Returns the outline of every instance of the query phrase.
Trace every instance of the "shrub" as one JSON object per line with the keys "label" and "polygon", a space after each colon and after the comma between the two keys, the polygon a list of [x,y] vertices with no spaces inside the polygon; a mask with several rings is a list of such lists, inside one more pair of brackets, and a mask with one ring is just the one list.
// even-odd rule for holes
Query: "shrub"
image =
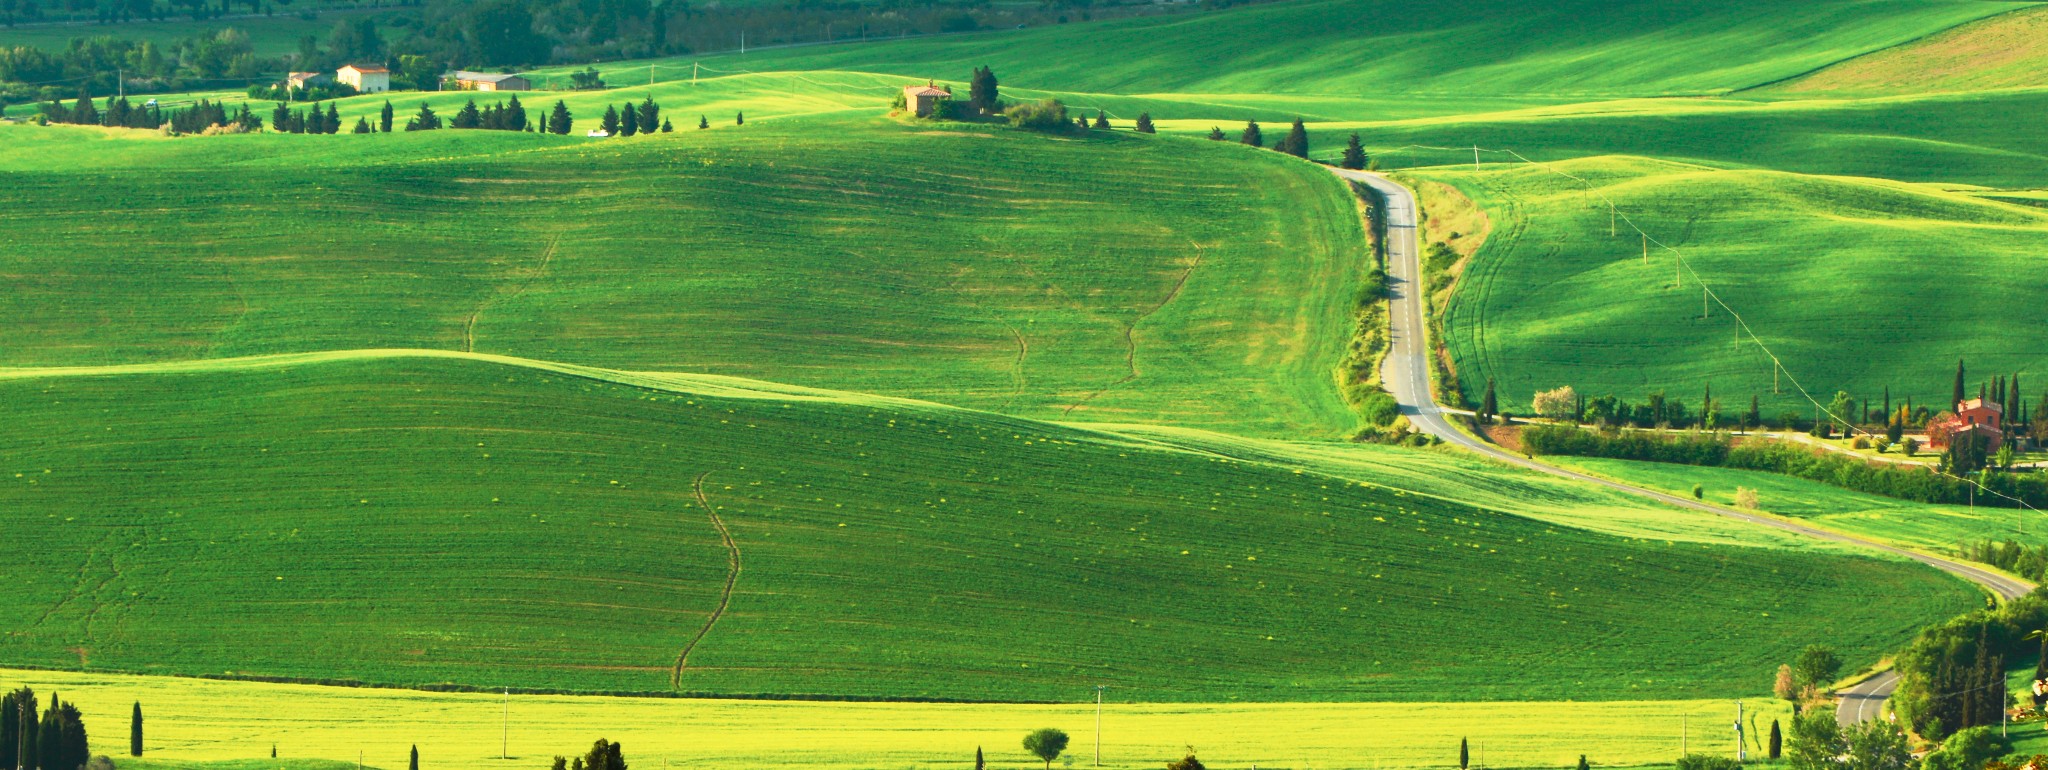
{"label": "shrub", "polygon": [[1065,105],[1057,99],[1046,99],[1035,102],[1019,103],[1008,108],[1005,113],[1012,123],[1018,127],[1052,133],[1072,133],[1073,124]]}
{"label": "shrub", "polygon": [[1754,510],[1758,508],[1760,504],[1756,490],[1745,487],[1738,487],[1735,497],[1735,502],[1738,507],[1745,509]]}
{"label": "shrub", "polygon": [[1851,441],[1851,447],[1858,450],[1870,448],[1871,444],[1870,440],[1866,436],[1858,435]]}
{"label": "shrub", "polygon": [[1985,766],[1986,761],[2004,756],[2010,749],[2010,744],[1989,726],[1961,730],[1952,735],[1937,749],[1927,754],[1923,760],[1924,770],[1978,770]]}
{"label": "shrub", "polygon": [[1578,396],[1571,386],[1567,385],[1556,389],[1535,394],[1532,403],[1537,414],[1552,419],[1562,419],[1575,417]]}
{"label": "shrub", "polygon": [[1740,770],[1741,764],[1731,758],[1719,755],[1697,754],[1687,754],[1676,761],[1676,770]]}
{"label": "shrub", "polygon": [[1398,403],[1393,396],[1383,391],[1375,391],[1364,397],[1359,408],[1362,417],[1368,424],[1379,427],[1391,426],[1400,415]]}

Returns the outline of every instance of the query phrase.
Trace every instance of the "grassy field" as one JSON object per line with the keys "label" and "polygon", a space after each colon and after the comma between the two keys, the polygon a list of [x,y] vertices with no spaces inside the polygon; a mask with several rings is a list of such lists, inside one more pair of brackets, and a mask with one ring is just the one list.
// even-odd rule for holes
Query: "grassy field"
{"label": "grassy field", "polygon": [[[665,691],[682,650],[707,626],[675,685],[683,691],[1074,700],[1100,682],[1134,701],[1640,700],[1764,693],[1769,668],[1813,640],[1829,640],[1854,664],[1873,660],[1923,621],[1975,605],[1976,592],[1921,565],[1857,555],[1599,534],[1434,497],[1121,436],[870,397],[749,389],[729,379],[525,366],[440,356],[337,356],[90,372],[14,373],[1,380],[0,508],[35,513],[10,524],[0,656],[24,664],[165,673],[221,673],[598,690]],[[1477,616],[1519,635],[1443,633]],[[733,549],[743,566],[727,593]]]}
{"label": "grassy field", "polygon": [[1689,495],[1695,483],[1703,487],[1704,500],[1733,507],[1738,487],[1756,490],[1761,511],[1810,522],[1836,530],[1937,553],[1952,552],[1960,542],[1991,539],[2039,544],[2048,541],[2048,517],[2019,509],[1921,504],[1850,491],[1830,485],[1770,473],[1732,469],[1578,457],[1548,457],[1546,461],[1680,495]]}
{"label": "grassy field", "polygon": [[[440,694],[34,671],[0,671],[0,685],[30,684],[80,706],[101,752],[116,755],[120,770],[339,770],[302,757],[355,760],[360,751],[369,767],[404,767],[409,747],[419,745],[423,768],[497,770],[543,768],[553,755],[579,753],[599,736],[623,743],[627,761],[637,767],[718,768],[775,767],[966,769],[980,746],[992,768],[1017,769],[1040,766],[1018,746],[1024,732],[1046,726],[1062,727],[1073,736],[1070,754],[1079,766],[1093,766],[1096,731],[1093,705],[886,704],[513,696],[507,706],[497,695]],[[1425,704],[1130,704],[1111,689],[1101,722],[1102,765],[1113,768],[1152,768],[1193,746],[1210,765],[1288,768],[1442,767],[1466,737],[1489,768],[1570,767],[1581,753],[1603,768],[1660,764],[1678,754],[1684,715],[1692,748],[1721,745],[1735,706],[1727,700]],[[146,760],[126,759],[125,719],[134,701],[144,705],[148,740]],[[1759,697],[1744,703],[1761,737],[1772,719],[1786,719],[1783,703]],[[273,743],[282,759],[266,759]],[[511,758],[501,761],[501,739]]]}
{"label": "grassy field", "polygon": [[1857,55],[1910,41],[2023,4],[1966,0],[1844,0],[1763,4],[1726,0],[1678,4],[1656,0],[1584,0],[1531,5],[1497,0],[1450,4],[1408,0],[1308,0],[1250,7],[1221,13],[1130,20],[863,45],[789,49],[705,58],[713,66],[759,70],[849,69],[924,77],[963,77],[955,70],[975,63],[991,65],[1017,86],[1126,94],[1252,94],[1334,95],[1385,92],[1481,95],[1653,95],[1718,93],[1790,77]]}
{"label": "grassy field", "polygon": [[[1964,357],[1981,373],[2037,369],[2046,362],[2030,342],[2046,333],[2028,309],[2043,301],[2036,286],[2009,278],[2031,272],[2048,240],[2048,212],[1918,186],[1868,180],[1729,170],[1633,158],[1596,158],[1541,167],[1518,165],[1478,171],[1440,169],[1424,176],[1457,185],[1486,207],[1497,224],[1445,313],[1446,344],[1455,355],[1468,399],[1493,377],[1505,408],[1524,409],[1535,391],[1569,384],[1593,396],[1611,394],[1637,401],[1659,389],[1697,409],[1699,395],[1709,384],[1728,409],[1746,408],[1749,396],[1759,395],[1772,418],[1782,409],[1812,411],[1785,380],[1774,395],[1772,367],[1746,335],[1738,345],[1734,321],[1718,305],[1703,319],[1701,286],[1691,273],[1675,284],[1673,256],[1653,247],[1645,265],[1641,240],[1632,234],[1610,238],[1607,199],[1653,236],[1680,249],[1688,261],[1822,401],[1838,390],[1873,399],[1888,385],[1894,400],[1934,405],[1945,397],[1955,358]],[[1966,303],[1947,302],[1941,288],[1961,282],[2008,287]],[[1588,187],[1553,170],[1588,180]]]}
{"label": "grassy field", "polygon": [[684,369],[935,400],[1046,418],[1159,421],[1288,436],[1347,436],[1355,423],[1332,379],[1366,253],[1354,203],[1342,185],[1317,167],[1240,146],[1101,132],[1081,141],[1006,129],[902,124],[866,113],[600,142],[514,133],[449,131],[365,136],[263,135],[179,141],[90,129],[0,128],[0,168],[29,169],[55,153],[78,160],[66,168],[13,172],[6,194],[19,235],[0,245],[0,272],[22,277],[0,302],[14,329],[0,348],[0,365],[109,364],[377,346],[470,349],[630,369]]}
{"label": "grassy field", "polygon": [[1795,94],[1828,93],[1914,93],[1944,91],[1964,91],[2048,85],[2048,29],[2048,8],[2029,7],[1972,23],[1916,41],[1839,63],[1773,87],[1769,90]]}

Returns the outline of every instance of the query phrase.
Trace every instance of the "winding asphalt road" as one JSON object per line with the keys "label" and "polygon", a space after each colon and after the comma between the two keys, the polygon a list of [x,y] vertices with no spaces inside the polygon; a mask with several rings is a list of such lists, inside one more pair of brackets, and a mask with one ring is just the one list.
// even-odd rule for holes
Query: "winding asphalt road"
{"label": "winding asphalt road", "polygon": [[[1411,191],[1374,173],[1332,169],[1340,177],[1370,186],[1386,201],[1385,221],[1390,303],[1390,351],[1382,366],[1382,381],[1399,403],[1401,411],[1417,430],[1508,464],[1622,491],[1674,506],[1701,511],[1819,539],[1854,544],[1913,559],[1975,583],[2006,599],[2016,598],[2032,590],[2034,585],[1972,565],[1771,517],[1746,513],[1583,474],[1542,463],[1472,436],[1454,427],[1432,396],[1422,283],[1420,279],[1417,205]],[[1897,685],[1897,676],[1886,671],[1843,691],[1837,718],[1845,725],[1879,716],[1882,704]]]}

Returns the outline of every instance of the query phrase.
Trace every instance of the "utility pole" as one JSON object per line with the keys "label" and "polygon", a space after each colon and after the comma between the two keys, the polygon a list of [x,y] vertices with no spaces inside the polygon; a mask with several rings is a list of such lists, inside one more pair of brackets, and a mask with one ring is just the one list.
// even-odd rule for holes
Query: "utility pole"
{"label": "utility pole", "polygon": [[1617,224],[1617,213],[1614,205],[1610,200],[1609,204],[1610,210],[1610,237],[1615,237],[1618,235]]}
{"label": "utility pole", "polygon": [[1739,699],[1736,703],[1737,711],[1734,725],[1736,742],[1736,758],[1738,763],[1746,761],[1746,746],[1744,742],[1743,705]]}
{"label": "utility pole", "polygon": [[1101,685],[1096,685],[1096,701],[1097,710],[1096,719],[1094,765],[1098,767],[1101,765],[1100,758],[1101,747],[1102,713],[1103,694],[1107,686]]}
{"label": "utility pole", "polygon": [[501,724],[501,759],[509,759],[509,686],[504,691],[503,714]]}
{"label": "utility pole", "polygon": [[1481,167],[1479,149],[1476,145],[1473,146],[1474,164],[1474,170],[1479,171]]}
{"label": "utility pole", "polygon": [[1648,247],[1647,234],[1642,234],[1642,260],[1644,265],[1647,265]]}

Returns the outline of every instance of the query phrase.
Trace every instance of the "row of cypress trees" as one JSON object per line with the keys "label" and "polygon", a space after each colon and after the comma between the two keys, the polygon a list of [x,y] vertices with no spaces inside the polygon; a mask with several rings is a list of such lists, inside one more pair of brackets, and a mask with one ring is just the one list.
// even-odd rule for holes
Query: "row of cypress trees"
{"label": "row of cypress trees", "polygon": [[86,731],[79,711],[53,694],[39,721],[35,719],[38,697],[31,688],[24,687],[0,697],[0,770],[80,770],[90,759]]}

